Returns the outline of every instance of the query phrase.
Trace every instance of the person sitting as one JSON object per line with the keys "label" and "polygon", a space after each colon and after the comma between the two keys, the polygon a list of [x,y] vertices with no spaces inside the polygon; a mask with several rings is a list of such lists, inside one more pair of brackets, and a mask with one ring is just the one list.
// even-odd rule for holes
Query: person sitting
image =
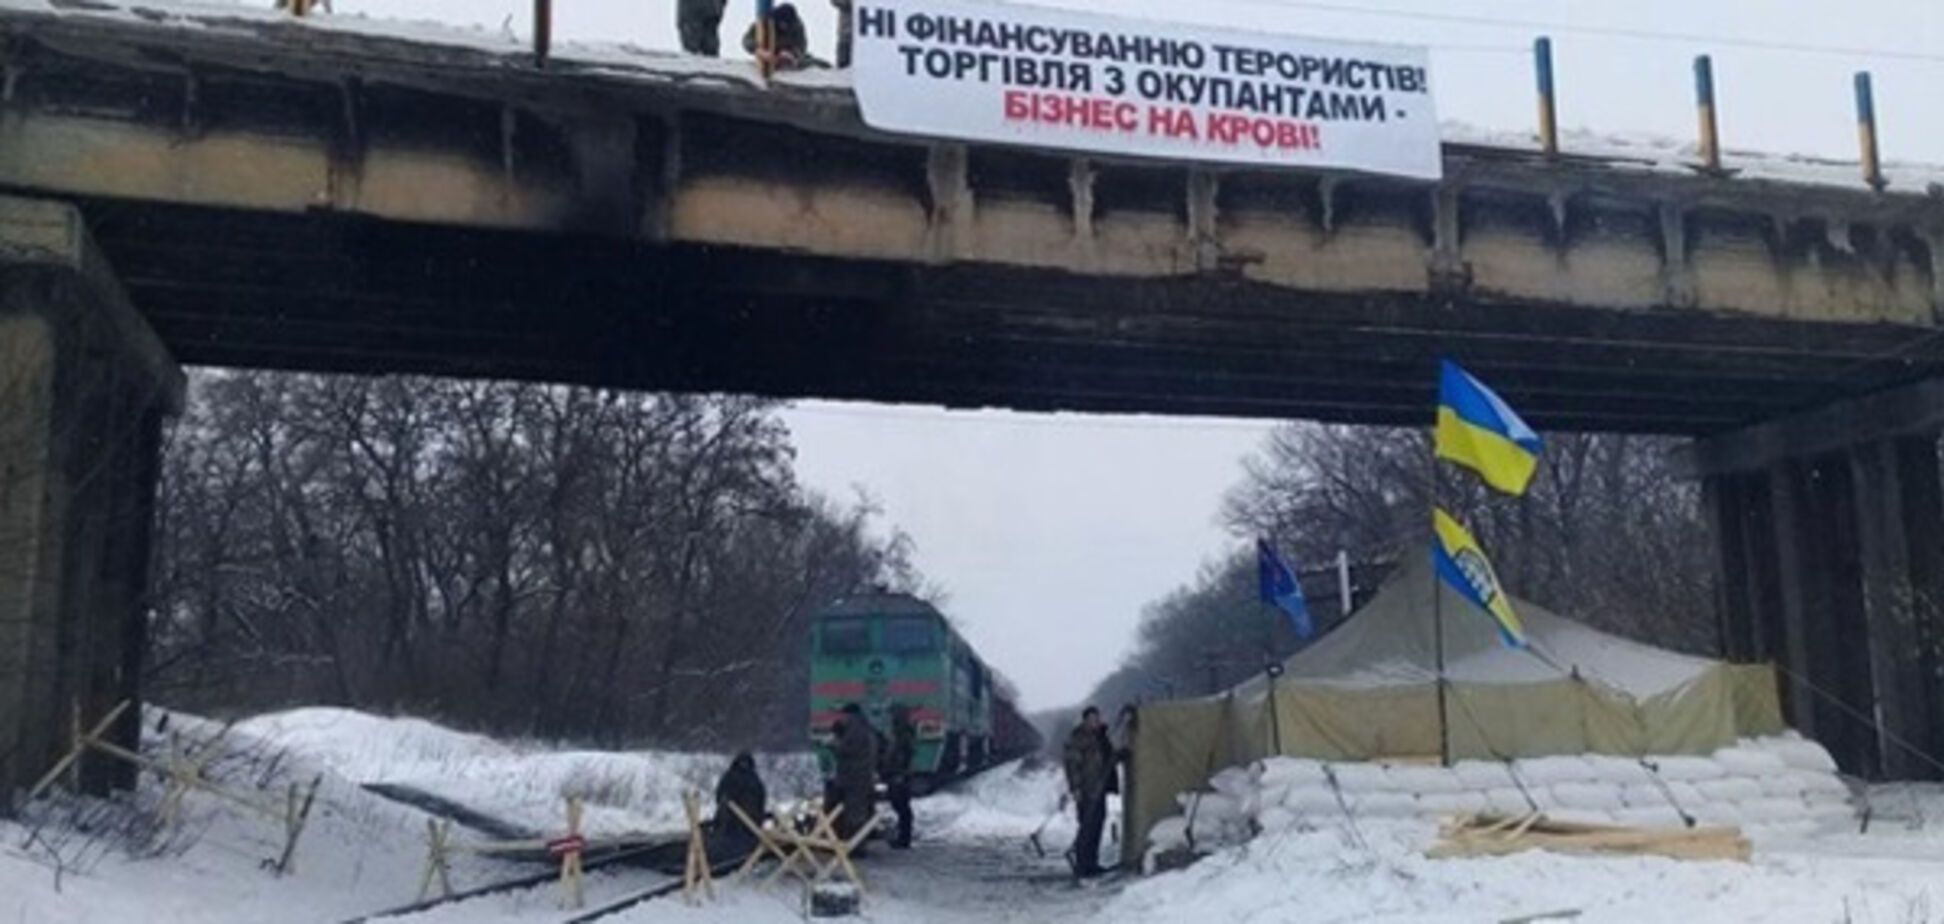
{"label": "person sitting", "polygon": [[800,70],[828,65],[809,54],[807,31],[794,4],[781,3],[772,10],[771,21],[775,33],[773,52],[766,52],[759,47],[758,23],[752,23],[744,34],[742,42],[745,51],[761,60],[767,56],[772,69],[780,71]]}
{"label": "person sitting", "polygon": [[739,809],[753,823],[761,825],[767,816],[767,793],[751,754],[746,751],[737,754],[719,780],[715,789],[716,810],[710,822],[711,830],[727,849],[725,853],[742,854],[755,847],[756,837],[737,817],[731,806]]}

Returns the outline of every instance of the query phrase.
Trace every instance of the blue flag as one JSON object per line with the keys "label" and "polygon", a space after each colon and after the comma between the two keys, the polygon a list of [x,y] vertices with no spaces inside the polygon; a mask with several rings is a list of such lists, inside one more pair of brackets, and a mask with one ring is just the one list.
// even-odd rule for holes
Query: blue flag
{"label": "blue flag", "polygon": [[1297,636],[1306,640],[1313,632],[1313,624],[1299,583],[1293,571],[1284,563],[1268,540],[1258,538],[1258,562],[1259,596],[1264,603],[1273,605],[1288,615]]}

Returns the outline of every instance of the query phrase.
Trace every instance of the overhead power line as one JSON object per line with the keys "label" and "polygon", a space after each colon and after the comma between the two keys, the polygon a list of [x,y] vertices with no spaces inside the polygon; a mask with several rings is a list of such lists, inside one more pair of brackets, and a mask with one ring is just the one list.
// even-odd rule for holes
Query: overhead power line
{"label": "overhead power line", "polygon": [[[1829,45],[1719,36],[1663,30],[1600,26],[1480,15],[1406,10],[1313,0],[1229,0],[1229,2],[1265,7],[1298,8],[1351,15],[1542,32],[1591,35],[1642,41],[1670,41],[1698,43],[1714,47],[1730,47],[1794,53],[1939,63],[1944,63],[1944,54],[1904,50]],[[1452,50],[1487,50],[1454,45]]]}
{"label": "overhead power line", "polygon": [[939,424],[978,427],[1050,427],[1076,432],[1084,430],[1119,430],[1152,432],[1195,431],[1240,433],[1266,432],[1282,424],[1280,420],[1261,420],[1157,417],[1069,412],[1019,412],[996,408],[969,411],[936,407],[861,405],[842,403],[792,403],[782,409],[785,414],[846,418],[891,423]]}

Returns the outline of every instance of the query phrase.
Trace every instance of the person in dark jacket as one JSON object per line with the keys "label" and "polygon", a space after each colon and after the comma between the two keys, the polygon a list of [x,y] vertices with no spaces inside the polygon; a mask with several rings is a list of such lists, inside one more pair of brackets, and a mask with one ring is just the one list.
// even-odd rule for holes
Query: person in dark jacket
{"label": "person in dark jacket", "polygon": [[691,54],[715,57],[719,54],[719,30],[728,0],[678,0],[677,8],[679,36],[683,50]]}
{"label": "person in dark jacket", "polygon": [[1098,862],[1099,849],[1106,816],[1106,798],[1114,768],[1113,751],[1098,709],[1089,705],[1082,713],[1082,720],[1070,733],[1064,745],[1063,763],[1068,789],[1076,807],[1079,825],[1073,849],[1074,873],[1081,877],[1097,876],[1103,871]]}
{"label": "person in dark jacket", "polygon": [[915,729],[908,706],[899,702],[891,708],[891,735],[882,770],[888,800],[897,817],[897,829],[890,845],[897,849],[908,849],[911,845],[913,824],[911,774],[915,756]]}
{"label": "person in dark jacket", "polygon": [[1124,704],[1115,723],[1116,742],[1113,751],[1114,760],[1120,777],[1120,791],[1123,808],[1134,805],[1135,795],[1134,758],[1138,728],[1138,712],[1134,704]]}
{"label": "person in dark jacket", "polygon": [[[842,807],[836,826],[838,835],[847,840],[864,827],[873,816],[875,808],[875,790],[878,753],[876,733],[858,705],[853,703],[845,706],[835,745],[836,788]],[[861,849],[853,852],[853,856],[861,855]]]}
{"label": "person in dark jacket", "polygon": [[753,755],[746,751],[736,754],[728,768],[719,779],[715,789],[716,819],[719,823],[734,820],[734,814],[728,807],[733,804],[753,821],[761,823],[767,814],[767,792],[754,763]]}
{"label": "person in dark jacket", "polygon": [[[775,33],[774,53],[771,63],[774,70],[785,71],[828,66],[824,62],[812,56],[808,48],[807,31],[795,7],[790,2],[776,5],[770,14]],[[744,33],[742,43],[746,52],[760,59],[764,54],[759,47],[757,23],[752,23]]]}
{"label": "person in dark jacket", "polygon": [[755,836],[736,816],[729,806],[739,808],[753,823],[762,824],[767,814],[767,793],[750,752],[741,752],[734,757],[729,767],[719,779],[715,789],[716,808],[711,823],[712,831],[725,847],[725,853],[743,854],[755,846]]}

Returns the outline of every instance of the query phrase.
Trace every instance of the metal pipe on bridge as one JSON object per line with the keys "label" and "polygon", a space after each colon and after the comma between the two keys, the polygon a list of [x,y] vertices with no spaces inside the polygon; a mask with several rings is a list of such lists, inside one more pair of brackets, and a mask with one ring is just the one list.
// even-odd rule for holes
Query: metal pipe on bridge
{"label": "metal pipe on bridge", "polygon": [[534,0],[533,25],[533,40],[536,65],[544,67],[549,57],[551,41],[552,12],[552,0]]}
{"label": "metal pipe on bridge", "polygon": [[1865,182],[1873,189],[1881,193],[1888,184],[1881,170],[1874,105],[1871,73],[1866,71],[1856,72],[1854,79],[1862,170]]}
{"label": "metal pipe on bridge", "polygon": [[1549,159],[1559,154],[1552,54],[1552,45],[1549,37],[1541,36],[1534,41],[1534,53],[1538,95],[1539,115],[1539,132],[1543,152]]}
{"label": "metal pipe on bridge", "polygon": [[773,13],[774,5],[772,0],[756,0],[756,16],[755,27],[757,31],[756,55],[762,80],[768,81],[773,75],[775,69],[776,41]]}
{"label": "metal pipe on bridge", "polygon": [[1704,169],[1711,173],[1718,173],[1722,171],[1715,102],[1714,83],[1711,56],[1701,55],[1694,59],[1695,87],[1699,121],[1700,151]]}

